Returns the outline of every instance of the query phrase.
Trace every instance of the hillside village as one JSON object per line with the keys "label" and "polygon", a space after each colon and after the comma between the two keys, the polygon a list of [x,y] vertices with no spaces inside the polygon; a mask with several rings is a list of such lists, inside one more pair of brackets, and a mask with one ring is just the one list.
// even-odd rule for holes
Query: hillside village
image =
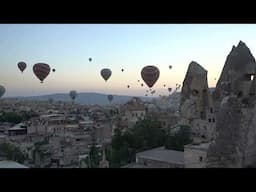
{"label": "hillside village", "polygon": [[[174,92],[168,96],[162,96],[151,101],[143,101],[138,97],[134,97],[124,104],[94,105],[85,105],[69,102],[21,100],[6,98],[0,100],[0,162],[13,161],[17,162],[28,168],[89,168],[93,167],[106,168],[112,167],[131,168],[211,168],[256,167],[256,133],[255,129],[256,119],[255,110],[256,92],[256,83],[255,74],[256,66],[255,59],[246,44],[240,41],[238,45],[233,47],[227,58],[215,89],[208,88],[207,71],[201,65],[194,61],[189,64],[184,79],[181,92]],[[149,138],[143,137],[140,133],[149,134]],[[7,151],[12,149],[12,155],[8,155]],[[18,114],[19,118],[10,115]],[[7,115],[10,121],[4,120]],[[161,137],[166,139],[156,140]],[[127,139],[123,142],[120,138]],[[133,134],[139,136],[133,138]],[[121,156],[122,152],[126,154]]]}

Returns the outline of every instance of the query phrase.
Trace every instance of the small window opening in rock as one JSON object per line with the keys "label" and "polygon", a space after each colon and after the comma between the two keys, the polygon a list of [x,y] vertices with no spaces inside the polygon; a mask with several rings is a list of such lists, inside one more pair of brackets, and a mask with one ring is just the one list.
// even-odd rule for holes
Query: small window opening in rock
{"label": "small window opening in rock", "polygon": [[208,119],[209,122],[211,122],[211,119]]}
{"label": "small window opening in rock", "polygon": [[200,156],[199,159],[200,162],[204,161],[203,160],[202,156]]}
{"label": "small window opening in rock", "polygon": [[193,95],[197,95],[199,92],[199,91],[194,89],[192,92]]}
{"label": "small window opening in rock", "polygon": [[251,92],[250,95],[251,96],[255,96],[255,93]]}
{"label": "small window opening in rock", "polygon": [[213,108],[210,108],[210,113],[213,113]]}
{"label": "small window opening in rock", "polygon": [[242,91],[239,91],[237,95],[238,97],[242,97],[243,95]]}
{"label": "small window opening in rock", "polygon": [[253,81],[254,77],[254,74],[245,74],[244,76],[244,80],[247,81]]}
{"label": "small window opening in rock", "polygon": [[212,122],[215,122],[215,118],[214,119],[213,117]]}

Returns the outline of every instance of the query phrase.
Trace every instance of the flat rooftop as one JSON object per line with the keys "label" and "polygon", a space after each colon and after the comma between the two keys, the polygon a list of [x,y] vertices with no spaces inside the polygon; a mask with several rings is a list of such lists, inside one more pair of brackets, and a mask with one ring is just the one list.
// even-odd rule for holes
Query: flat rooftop
{"label": "flat rooftop", "polygon": [[142,158],[154,160],[164,162],[179,164],[184,164],[184,152],[180,151],[170,150],[166,149],[163,147],[158,147],[160,148],[156,148],[149,150],[138,153],[136,155],[137,158]]}
{"label": "flat rooftop", "polygon": [[4,160],[5,161],[0,161],[0,168],[30,168],[26,166],[16,162],[12,161]]}

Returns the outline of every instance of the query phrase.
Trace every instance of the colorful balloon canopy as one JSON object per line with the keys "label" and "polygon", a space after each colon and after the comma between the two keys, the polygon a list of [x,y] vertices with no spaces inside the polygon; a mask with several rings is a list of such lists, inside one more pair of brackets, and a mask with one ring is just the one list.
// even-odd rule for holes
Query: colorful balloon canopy
{"label": "colorful balloon canopy", "polygon": [[153,87],[153,86],[157,81],[159,77],[160,73],[159,69],[157,67],[153,66],[147,66],[143,68],[141,72],[141,76],[142,78],[149,88]]}
{"label": "colorful balloon canopy", "polygon": [[48,75],[49,75],[50,71],[51,70],[49,65],[44,63],[38,63],[33,66],[33,71],[36,76],[41,82],[42,84],[44,80]]}
{"label": "colorful balloon canopy", "polygon": [[20,62],[16,65],[18,65],[18,67],[22,73],[26,68],[26,66],[27,66],[25,62]]}
{"label": "colorful balloon canopy", "polygon": [[113,99],[114,98],[113,95],[108,95],[108,99],[110,103]]}
{"label": "colorful balloon canopy", "polygon": [[77,96],[77,92],[75,90],[71,90],[69,94],[72,100],[74,101],[75,100]]}
{"label": "colorful balloon canopy", "polygon": [[112,71],[110,69],[106,68],[105,68],[101,70],[101,75],[106,82],[110,77],[112,73]]}
{"label": "colorful balloon canopy", "polygon": [[4,86],[0,85],[0,98],[4,95],[6,90]]}

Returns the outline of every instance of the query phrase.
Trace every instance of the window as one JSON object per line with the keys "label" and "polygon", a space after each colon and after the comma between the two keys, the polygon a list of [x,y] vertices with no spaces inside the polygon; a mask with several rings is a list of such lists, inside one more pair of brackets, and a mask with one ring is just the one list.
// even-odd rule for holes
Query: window
{"label": "window", "polygon": [[210,108],[210,113],[213,113],[213,108]]}
{"label": "window", "polygon": [[192,94],[195,95],[196,95],[200,92],[199,91],[194,89],[193,91],[192,89]]}
{"label": "window", "polygon": [[199,158],[200,163],[201,162],[203,161],[203,157],[201,155]]}
{"label": "window", "polygon": [[211,122],[211,119],[208,119],[209,122]]}
{"label": "window", "polygon": [[253,81],[254,77],[254,74],[245,74],[244,77],[244,81]]}
{"label": "window", "polygon": [[212,122],[215,122],[215,118],[214,119],[213,117]]}
{"label": "window", "polygon": [[237,95],[239,98],[243,96],[243,95],[242,91],[239,91],[239,93]]}

